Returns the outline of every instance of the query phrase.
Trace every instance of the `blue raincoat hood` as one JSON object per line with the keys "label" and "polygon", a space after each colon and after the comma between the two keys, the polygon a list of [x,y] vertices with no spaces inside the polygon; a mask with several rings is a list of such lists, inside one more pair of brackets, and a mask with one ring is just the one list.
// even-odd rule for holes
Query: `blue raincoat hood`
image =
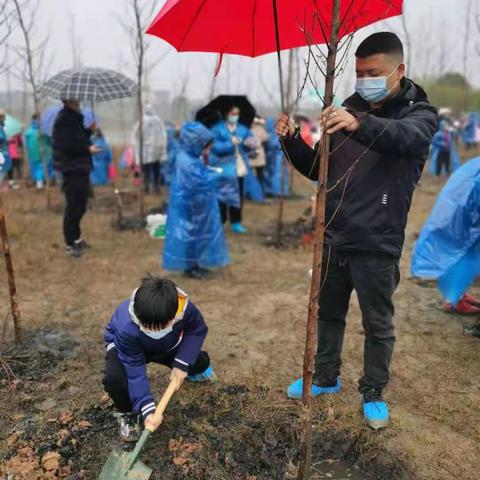
{"label": "blue raincoat hood", "polygon": [[203,150],[209,143],[213,141],[213,136],[211,132],[199,122],[186,122],[180,132],[180,144],[181,148],[194,157],[200,157]]}

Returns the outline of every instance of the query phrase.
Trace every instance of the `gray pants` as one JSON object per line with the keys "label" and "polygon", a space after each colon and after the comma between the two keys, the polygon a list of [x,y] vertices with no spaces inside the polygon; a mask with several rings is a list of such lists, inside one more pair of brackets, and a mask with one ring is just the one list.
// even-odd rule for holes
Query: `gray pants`
{"label": "gray pants", "polygon": [[389,381],[389,369],[395,342],[393,321],[394,309],[392,297],[400,279],[399,266],[399,259],[385,254],[335,251],[332,247],[327,268],[328,247],[326,245],[323,262],[323,275],[327,274],[319,299],[318,332],[318,344],[315,365],[314,383],[320,386],[333,386],[340,373],[342,346],[350,297],[353,289],[357,292],[365,334],[364,351],[364,373],[359,382],[359,391],[363,392],[371,388],[383,389]]}

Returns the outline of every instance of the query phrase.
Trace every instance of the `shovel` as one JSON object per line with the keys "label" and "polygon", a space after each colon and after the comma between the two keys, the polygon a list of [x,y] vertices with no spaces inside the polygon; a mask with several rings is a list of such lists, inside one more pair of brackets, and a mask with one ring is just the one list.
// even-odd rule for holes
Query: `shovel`
{"label": "shovel", "polygon": [[[152,431],[145,429],[132,452],[127,452],[117,449],[113,450],[110,454],[100,474],[99,480],[148,480],[152,473],[152,469],[148,467],[138,459],[140,453]],[[156,417],[162,416],[171,398],[177,389],[177,380],[172,380],[168,386],[157,407],[153,415]]]}

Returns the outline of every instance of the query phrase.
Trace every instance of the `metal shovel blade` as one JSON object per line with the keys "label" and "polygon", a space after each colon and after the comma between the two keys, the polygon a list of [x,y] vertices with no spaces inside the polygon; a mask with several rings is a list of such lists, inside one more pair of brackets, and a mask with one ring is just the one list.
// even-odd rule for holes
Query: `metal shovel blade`
{"label": "metal shovel blade", "polygon": [[115,449],[110,454],[100,474],[99,480],[148,480],[152,474],[152,470],[139,460],[138,460],[129,468],[131,461],[131,453]]}

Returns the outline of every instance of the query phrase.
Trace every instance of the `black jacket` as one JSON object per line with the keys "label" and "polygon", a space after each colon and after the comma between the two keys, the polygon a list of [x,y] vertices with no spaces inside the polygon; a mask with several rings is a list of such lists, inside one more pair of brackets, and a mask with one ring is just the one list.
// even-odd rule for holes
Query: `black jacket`
{"label": "black jacket", "polygon": [[[352,134],[342,130],[331,136],[331,150],[327,183],[329,191],[327,195],[325,243],[340,250],[383,253],[400,256],[404,240],[404,234],[413,191],[420,178],[428,153],[430,144],[437,125],[437,112],[429,103],[425,91],[409,79],[403,79],[401,93],[375,111],[356,93],[347,99],[344,104],[345,108],[357,117],[361,127]],[[306,145],[298,134],[284,140],[284,150],[296,169],[305,176],[313,180],[318,180],[318,152]],[[348,170],[358,160],[348,176]]]}
{"label": "black jacket", "polygon": [[53,128],[52,139],[53,161],[55,168],[64,174],[89,174],[92,169],[92,161],[90,151],[89,152],[91,131],[83,126],[83,115],[76,111],[65,106],[57,115]]}

